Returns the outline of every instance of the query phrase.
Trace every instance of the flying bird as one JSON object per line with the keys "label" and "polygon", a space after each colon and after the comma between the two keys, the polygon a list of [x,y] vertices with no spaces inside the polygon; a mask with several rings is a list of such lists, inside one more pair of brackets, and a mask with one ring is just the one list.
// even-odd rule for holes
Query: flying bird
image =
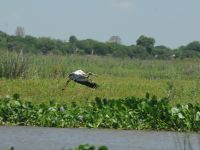
{"label": "flying bird", "polygon": [[91,88],[97,88],[98,85],[89,79],[89,76],[92,75],[97,75],[95,74],[90,72],[86,73],[81,70],[77,70],[73,72],[68,75],[68,79],[69,78],[65,84],[63,89],[61,90],[65,90],[65,89],[71,80],[75,81],[77,83],[87,86]]}

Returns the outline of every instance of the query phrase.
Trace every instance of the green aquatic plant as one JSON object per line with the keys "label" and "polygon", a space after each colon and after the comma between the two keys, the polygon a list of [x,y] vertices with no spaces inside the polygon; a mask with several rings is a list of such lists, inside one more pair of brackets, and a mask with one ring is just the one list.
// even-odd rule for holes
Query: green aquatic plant
{"label": "green aquatic plant", "polygon": [[82,144],[77,147],[73,149],[68,149],[71,150],[107,150],[109,149],[105,146],[101,146],[96,149],[94,145],[88,144]]}
{"label": "green aquatic plant", "polygon": [[50,101],[49,103],[43,103],[37,104],[30,102],[21,100],[18,94],[14,94],[11,98],[9,97],[0,99],[0,125],[19,125],[32,126],[55,127],[60,127],[62,128],[67,127],[80,128],[78,127],[97,128],[129,129],[136,129],[140,130],[144,129],[157,130],[188,131],[200,131],[200,104],[188,104],[182,105],[178,104],[174,107],[169,104],[169,99],[167,98],[158,99],[155,95],[151,97],[147,94],[145,98],[130,97],[122,99],[102,99],[97,97],[94,101],[89,102],[85,105],[81,105],[74,102],[70,104],[58,103],[54,101]]}

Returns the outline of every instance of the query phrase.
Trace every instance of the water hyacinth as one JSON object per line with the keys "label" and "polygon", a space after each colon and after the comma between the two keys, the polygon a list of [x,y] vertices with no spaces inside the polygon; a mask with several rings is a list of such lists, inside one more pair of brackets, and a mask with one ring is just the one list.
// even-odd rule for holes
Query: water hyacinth
{"label": "water hyacinth", "polygon": [[173,115],[178,113],[179,111],[180,110],[176,107],[174,107],[171,109],[172,115]]}
{"label": "water hyacinth", "polygon": [[96,149],[97,148],[93,145],[89,144],[82,144],[77,147],[73,149],[67,149],[70,150],[107,150],[109,149],[105,146],[100,146]]}
{"label": "water hyacinth", "polygon": [[80,121],[83,121],[84,117],[81,115],[78,116],[78,117]]}
{"label": "water hyacinth", "polygon": [[65,110],[63,106],[61,106],[60,109],[61,112],[64,112]]}
{"label": "water hyacinth", "polygon": [[194,120],[199,121],[200,121],[200,113],[199,110],[196,114],[196,118],[195,116],[196,119]]}
{"label": "water hyacinth", "polygon": [[131,97],[123,99],[105,99],[97,98],[93,101],[90,102],[85,105],[81,105],[74,102],[70,104],[61,104],[51,101],[47,103],[36,104],[31,102],[23,101],[19,98],[19,95],[14,95],[13,97],[0,99],[0,125],[18,125],[33,126],[56,127],[63,127],[77,128],[81,127],[94,128],[101,128],[124,129],[136,129],[140,130],[144,129],[157,130],[188,131],[200,131],[200,104],[192,104],[182,105],[178,104],[173,107],[169,104],[169,100],[165,98],[158,100],[155,96],[151,97],[141,98]]}
{"label": "water hyacinth", "polygon": [[182,113],[178,113],[178,117],[181,119],[184,119],[185,118]]}

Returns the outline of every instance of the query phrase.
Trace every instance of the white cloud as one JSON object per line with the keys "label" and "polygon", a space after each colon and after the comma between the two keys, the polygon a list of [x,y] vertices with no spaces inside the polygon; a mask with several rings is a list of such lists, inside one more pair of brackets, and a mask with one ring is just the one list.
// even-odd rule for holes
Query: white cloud
{"label": "white cloud", "polygon": [[129,9],[133,8],[133,1],[120,0],[116,0],[112,2],[112,7],[116,9],[126,10]]}

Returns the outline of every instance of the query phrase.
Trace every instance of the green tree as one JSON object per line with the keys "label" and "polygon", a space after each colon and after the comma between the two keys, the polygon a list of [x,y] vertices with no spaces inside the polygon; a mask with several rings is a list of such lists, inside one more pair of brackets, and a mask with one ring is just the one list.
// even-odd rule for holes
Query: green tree
{"label": "green tree", "polygon": [[107,55],[109,53],[109,49],[107,45],[104,43],[99,42],[95,42],[93,46],[94,52],[94,54],[103,55]]}
{"label": "green tree", "polygon": [[151,54],[153,54],[155,58],[164,59],[166,59],[173,55],[174,53],[171,49],[163,45],[158,46],[154,47],[153,53]]}
{"label": "green tree", "polygon": [[73,53],[77,53],[77,48],[76,44],[78,40],[77,39],[74,35],[73,35],[69,37],[69,42],[71,50]]}
{"label": "green tree", "polygon": [[149,54],[153,54],[152,53],[154,47],[155,41],[155,39],[151,37],[147,37],[143,35],[141,36],[137,39],[136,43],[138,46],[142,46],[146,48],[146,49]]}
{"label": "green tree", "polygon": [[94,52],[94,47],[97,42],[97,41],[90,39],[85,39],[87,40],[82,40],[77,42],[77,44],[76,44],[78,48],[84,50],[86,54],[92,54],[93,50]]}
{"label": "green tree", "polygon": [[183,58],[189,58],[200,57],[200,42],[198,41],[194,41],[190,43],[185,46],[181,46],[177,49],[175,51],[178,57]]}
{"label": "green tree", "polygon": [[123,58],[128,56],[128,47],[127,46],[115,43],[107,43],[109,50],[112,54],[112,55],[116,57],[120,57]]}
{"label": "green tree", "polygon": [[47,37],[42,37],[38,39],[37,45],[37,49],[39,50],[44,54],[48,54],[48,53],[56,48],[55,45],[55,40],[51,39]]}
{"label": "green tree", "polygon": [[148,57],[148,53],[146,49],[142,46],[140,46],[136,45],[138,46],[132,45],[130,46],[129,47],[128,52],[128,56],[131,58],[142,58],[143,59]]}
{"label": "green tree", "polygon": [[8,44],[6,43],[8,43],[7,38],[8,40],[8,35],[5,33],[1,31],[0,32],[0,48],[5,49],[6,49]]}
{"label": "green tree", "polygon": [[78,41],[76,37],[73,35],[69,37],[69,43],[74,44]]}
{"label": "green tree", "polygon": [[191,50],[200,52],[200,42],[198,41],[194,41],[190,43],[183,49],[187,50]]}

